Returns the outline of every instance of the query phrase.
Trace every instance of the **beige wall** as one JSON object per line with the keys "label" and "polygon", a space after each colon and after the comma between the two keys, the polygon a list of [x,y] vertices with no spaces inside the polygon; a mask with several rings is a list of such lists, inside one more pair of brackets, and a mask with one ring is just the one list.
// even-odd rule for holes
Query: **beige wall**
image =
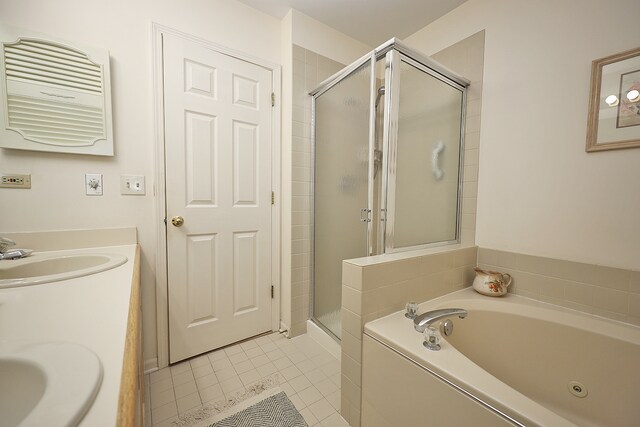
{"label": "beige wall", "polygon": [[584,149],[585,144],[591,60],[638,46],[640,35],[637,19],[640,14],[640,3],[636,0],[573,0],[534,2],[519,0],[470,0],[461,6],[408,38],[407,43],[430,54],[486,28],[479,183],[476,243],[480,246],[548,257],[627,268],[640,268],[640,227],[637,214],[640,210],[640,148],[587,154]]}
{"label": "beige wall", "polygon": [[[72,0],[48,1],[40,0],[0,1],[0,18],[4,23],[110,50],[111,57],[114,135],[116,156],[112,158],[41,153],[13,150],[0,150],[0,168],[2,172],[28,173],[32,175],[32,190],[0,189],[0,214],[3,232],[101,228],[136,226],[142,248],[142,292],[145,358],[150,366],[155,365],[156,349],[155,282],[156,225],[154,191],[153,187],[155,146],[153,120],[151,23],[156,22],[275,63],[280,63],[280,21],[232,0],[193,0],[182,2],[163,0],[124,1]],[[120,174],[141,174],[146,176],[147,190],[145,196],[120,196],[119,191]],[[84,196],[84,173],[102,173],[104,177],[104,194],[101,198]]]}

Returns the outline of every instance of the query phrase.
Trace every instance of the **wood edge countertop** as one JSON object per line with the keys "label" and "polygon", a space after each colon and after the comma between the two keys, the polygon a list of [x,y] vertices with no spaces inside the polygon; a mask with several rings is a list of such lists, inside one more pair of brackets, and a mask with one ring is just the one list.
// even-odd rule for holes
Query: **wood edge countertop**
{"label": "wood edge countertop", "polygon": [[116,427],[134,427],[140,425],[140,421],[142,414],[139,414],[138,401],[144,397],[138,395],[142,389],[142,384],[140,376],[140,367],[141,343],[140,328],[141,324],[140,307],[140,246],[137,244],[135,255],[128,317],[120,387],[118,402],[118,409]]}

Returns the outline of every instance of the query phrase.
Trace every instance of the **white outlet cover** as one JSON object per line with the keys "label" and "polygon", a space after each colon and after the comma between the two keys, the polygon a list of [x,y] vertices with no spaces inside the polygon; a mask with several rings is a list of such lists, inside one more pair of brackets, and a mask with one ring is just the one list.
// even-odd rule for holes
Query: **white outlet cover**
{"label": "white outlet cover", "polygon": [[86,195],[96,195],[100,196],[103,195],[103,179],[102,174],[85,174],[85,185]]}
{"label": "white outlet cover", "polygon": [[120,193],[123,195],[145,195],[145,176],[141,175],[122,175],[120,178]]}

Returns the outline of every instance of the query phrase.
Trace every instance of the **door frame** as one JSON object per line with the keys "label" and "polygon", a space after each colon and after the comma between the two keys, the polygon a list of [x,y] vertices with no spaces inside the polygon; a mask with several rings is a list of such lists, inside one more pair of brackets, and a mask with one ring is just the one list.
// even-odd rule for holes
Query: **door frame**
{"label": "door frame", "polygon": [[271,225],[272,239],[271,252],[272,256],[271,277],[274,293],[271,304],[271,331],[278,330],[280,323],[280,281],[281,235],[280,231],[281,217],[281,96],[281,66],[277,64],[222,46],[198,37],[152,22],[152,51],[155,160],[154,194],[156,201],[155,205],[156,241],[155,278],[156,310],[157,358],[158,369],[169,365],[169,315],[168,296],[166,218],[165,155],[164,113],[163,56],[162,34],[169,34],[188,40],[220,53],[254,64],[271,71],[273,89],[276,99],[275,105],[272,110],[272,190],[275,194],[275,201],[272,207],[272,221]]}

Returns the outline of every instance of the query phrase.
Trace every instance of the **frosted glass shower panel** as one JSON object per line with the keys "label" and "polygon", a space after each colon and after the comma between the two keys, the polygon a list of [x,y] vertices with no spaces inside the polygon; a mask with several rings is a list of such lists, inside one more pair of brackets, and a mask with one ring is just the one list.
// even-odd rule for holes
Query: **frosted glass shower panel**
{"label": "frosted glass shower panel", "polygon": [[461,128],[463,92],[401,59],[400,64],[400,81],[395,171],[395,205],[393,247],[397,248],[444,242],[457,241],[458,218]]}
{"label": "frosted glass shower panel", "polygon": [[313,317],[337,337],[341,337],[341,314],[342,260],[367,256],[367,222],[361,222],[361,209],[368,209],[369,128],[370,84],[371,70],[369,64],[345,78],[315,99],[314,225],[314,288]]}

